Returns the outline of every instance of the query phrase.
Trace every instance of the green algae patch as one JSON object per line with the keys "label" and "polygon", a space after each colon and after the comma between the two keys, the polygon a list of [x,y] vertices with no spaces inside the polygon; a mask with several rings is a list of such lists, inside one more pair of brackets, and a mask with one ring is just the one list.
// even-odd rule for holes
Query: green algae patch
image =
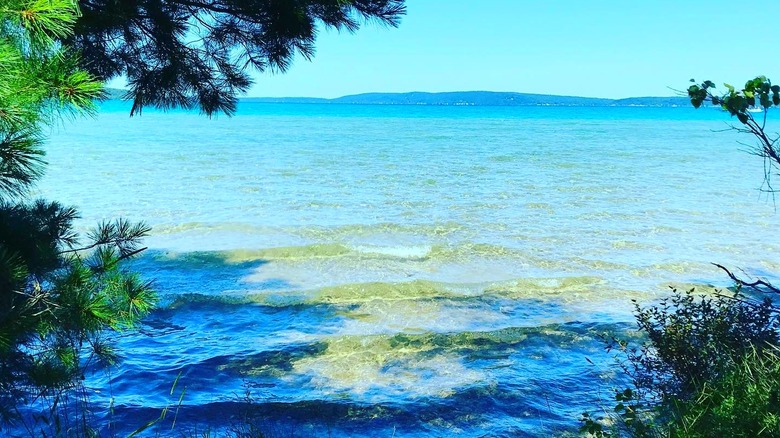
{"label": "green algae patch", "polygon": [[367,323],[376,323],[382,320],[380,316],[365,310],[361,307],[356,310],[343,310],[335,312],[336,315]]}
{"label": "green algae patch", "polygon": [[584,266],[593,269],[613,271],[625,271],[629,269],[628,265],[617,263],[601,260],[597,260],[587,259],[579,257],[575,257],[567,260],[569,262],[580,266]]}
{"label": "green algae patch", "polygon": [[551,214],[556,212],[553,206],[549,204],[545,203],[526,203],[525,206],[526,208],[536,210],[540,210]]}
{"label": "green algae patch", "polygon": [[225,260],[235,263],[258,260],[273,260],[296,259],[323,258],[345,256],[352,251],[348,248],[339,244],[314,244],[310,245],[281,247],[255,250],[237,250],[222,252],[225,256]]}
{"label": "green algae patch", "polygon": [[263,352],[246,357],[230,359],[228,363],[217,366],[217,371],[232,371],[244,376],[281,378],[293,370],[293,363],[303,358],[313,356],[322,353],[327,347],[323,344],[316,343],[278,351],[271,351]]}
{"label": "green algae patch", "polygon": [[187,306],[201,304],[237,305],[244,304],[248,301],[242,297],[230,296],[220,295],[222,296],[217,296],[194,293],[182,294],[170,295],[162,297],[162,303],[161,308],[170,309],[176,309]]}
{"label": "green algae patch", "polygon": [[[304,291],[298,290],[265,292],[242,295],[243,302],[277,307],[296,305],[363,305],[374,302],[398,302],[431,300],[443,298],[456,298],[465,296],[449,289],[439,283],[423,280],[417,280],[409,282],[392,283],[386,282],[352,283]],[[339,313],[354,319],[372,320],[377,317],[369,312],[354,311],[345,309]]]}
{"label": "green algae patch", "polygon": [[312,297],[306,299],[306,303],[311,304],[327,303],[332,304],[358,304],[374,300],[392,301],[444,298],[456,297],[455,293],[447,289],[438,283],[424,280],[416,280],[411,282],[393,283],[376,282],[349,284],[322,288],[316,291]]}
{"label": "green algae patch", "polygon": [[482,360],[513,361],[512,356],[528,347],[542,354],[551,348],[568,348],[584,342],[589,343],[597,342],[594,331],[587,329],[572,329],[557,325],[537,327],[511,327],[489,332],[474,332],[370,335],[366,336],[352,335],[334,337],[323,340],[324,350],[318,354],[301,358],[293,364],[293,373],[307,375],[319,389],[328,392],[361,394],[374,391],[387,395],[393,393],[418,396],[437,397],[449,397],[462,388],[476,385],[490,385],[491,381],[485,371],[472,368],[468,364]]}
{"label": "green algae patch", "polygon": [[425,225],[406,225],[394,223],[358,224],[346,225],[332,228],[328,227],[318,227],[298,228],[288,229],[287,231],[293,234],[319,241],[337,241],[358,236],[386,235],[387,234],[404,234],[419,235],[435,237],[442,237],[451,235],[469,229],[465,225],[455,222],[449,221]]}
{"label": "green algae patch", "polygon": [[325,348],[321,354],[305,358],[304,360],[323,358],[331,359],[342,358],[361,358],[361,360],[384,365],[396,361],[445,354],[458,353],[465,354],[489,351],[513,352],[517,346],[533,338],[559,347],[572,345],[577,342],[595,340],[595,332],[588,329],[573,330],[557,324],[536,327],[509,327],[492,331],[470,331],[450,333],[438,333],[370,335],[349,335],[330,338],[324,341]]}
{"label": "green algae patch", "polygon": [[176,261],[197,264],[239,264],[252,262],[293,259],[322,258],[328,258],[344,256],[350,254],[352,250],[341,244],[313,244],[311,245],[293,246],[257,249],[239,249],[224,251],[199,251],[182,253],[168,252],[156,256],[157,260],[168,261]]}
{"label": "green algae patch", "polygon": [[[379,328],[395,332],[414,333],[420,333],[428,331],[424,328],[433,325],[440,326],[445,318],[455,326],[459,323],[467,324],[475,318],[485,319],[493,317],[494,313],[488,314],[484,311],[475,309],[465,317],[462,312],[454,312],[447,306],[443,300],[412,300],[384,301],[374,300],[355,306],[348,306],[336,314],[357,322],[371,324],[373,328]],[[409,315],[415,315],[411,319]]]}
{"label": "green algae patch", "polygon": [[601,287],[606,283],[605,280],[599,277],[587,276],[581,276],[577,277],[570,277],[539,279],[519,279],[511,281],[494,284],[485,288],[485,294],[497,295],[512,299],[535,298],[540,298],[546,295],[571,294],[590,292]]}
{"label": "green algae patch", "polygon": [[772,260],[761,260],[759,263],[764,267],[772,271],[780,271],[780,263],[777,262]]}
{"label": "green algae patch", "polygon": [[620,239],[622,240],[616,240],[611,242],[611,247],[615,249],[624,250],[637,250],[654,251],[656,252],[663,251],[663,246],[657,245],[630,240]]}
{"label": "green algae patch", "polygon": [[238,306],[250,304],[257,304],[272,307],[282,307],[299,305],[304,304],[305,297],[301,297],[301,292],[294,291],[286,292],[281,292],[269,293],[245,293],[212,295],[196,293],[173,294],[169,294],[161,296],[160,308],[173,310],[188,306],[207,305],[216,307],[221,306]]}
{"label": "green algae patch", "polygon": [[484,379],[483,373],[466,367],[459,356],[446,352],[424,335],[406,337],[402,335],[374,335],[370,336],[343,336],[325,340],[327,347],[322,354],[301,359],[294,364],[295,371],[312,377],[312,382],[322,389],[338,392],[365,393],[376,389],[385,394],[411,394],[430,397],[447,397],[455,394],[457,388],[476,383]]}

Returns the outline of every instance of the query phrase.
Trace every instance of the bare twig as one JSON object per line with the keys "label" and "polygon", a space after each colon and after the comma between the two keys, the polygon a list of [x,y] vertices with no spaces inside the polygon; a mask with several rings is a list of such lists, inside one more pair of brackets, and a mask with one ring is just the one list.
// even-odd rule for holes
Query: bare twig
{"label": "bare twig", "polygon": [[721,265],[716,263],[711,263],[715,266],[719,268],[725,272],[729,277],[739,285],[744,286],[755,288],[765,288],[772,292],[776,293],[780,293],[780,289],[765,281],[761,279],[751,282],[746,281],[743,279],[738,277],[734,274],[727,268]]}

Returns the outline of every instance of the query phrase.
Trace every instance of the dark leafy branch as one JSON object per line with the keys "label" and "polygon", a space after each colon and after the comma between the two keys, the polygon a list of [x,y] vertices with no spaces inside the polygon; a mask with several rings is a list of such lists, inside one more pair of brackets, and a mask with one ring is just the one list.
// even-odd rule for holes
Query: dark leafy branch
{"label": "dark leafy branch", "polygon": [[148,105],[164,108],[198,108],[208,115],[221,112],[230,115],[236,111],[237,96],[247,91],[252,83],[248,70],[286,72],[297,54],[309,60],[314,56],[314,44],[320,27],[357,32],[362,22],[370,21],[389,26],[398,26],[405,11],[405,0],[144,0],[126,1],[104,0],[81,0],[80,4],[82,13],[76,25],[74,35],[66,41],[81,51],[87,70],[104,81],[121,75],[127,78],[130,88],[127,97],[133,101],[132,114],[139,113]]}
{"label": "dark leafy branch", "polygon": [[[712,81],[708,80],[701,83],[691,85],[687,90],[693,106],[697,109],[707,102],[720,107],[732,116],[736,117],[743,127],[735,129],[739,132],[753,135],[758,141],[758,146],[753,150],[754,154],[763,158],[766,164],[765,181],[769,191],[773,190],[771,184],[771,174],[780,168],[780,152],[777,148],[777,143],[780,136],[773,137],[765,132],[768,111],[770,108],[780,106],[780,86],[772,84],[770,80],[763,76],[759,76],[754,79],[747,81],[744,88],[740,90],[729,84],[723,84],[727,91],[721,95],[715,92],[716,86]],[[761,110],[762,117],[757,121],[753,114],[755,110]],[[692,78],[691,82],[696,82]]]}
{"label": "dark leafy branch", "polygon": [[[708,80],[698,84],[692,79],[693,84],[688,89],[688,94],[694,107],[698,108],[707,102],[720,107],[738,120],[742,126],[732,128],[739,132],[752,135],[759,143],[751,152],[764,159],[765,177],[765,184],[769,191],[773,192],[771,181],[772,174],[780,170],[780,151],[777,147],[780,136],[773,137],[766,133],[766,125],[769,108],[780,106],[780,86],[772,84],[770,80],[764,76],[759,76],[754,79],[747,81],[743,89],[739,90],[729,84],[723,84],[727,91],[723,94],[717,94],[715,90],[716,86],[712,81]],[[739,277],[724,266],[714,263],[714,265],[723,270],[736,284],[775,293],[780,293],[780,289],[763,280],[749,281]],[[762,116],[760,120],[756,120],[753,115],[756,109],[761,110]]]}

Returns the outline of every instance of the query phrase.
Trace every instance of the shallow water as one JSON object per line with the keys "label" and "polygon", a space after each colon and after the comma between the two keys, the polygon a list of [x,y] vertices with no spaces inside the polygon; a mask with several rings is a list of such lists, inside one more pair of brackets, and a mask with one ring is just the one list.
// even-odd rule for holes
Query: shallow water
{"label": "shallow water", "polygon": [[[80,207],[83,228],[114,216],[147,221],[154,229],[145,255],[133,264],[148,277],[155,278],[163,305],[143,323],[140,333],[122,335],[118,341],[125,360],[108,375],[97,373],[88,377],[99,416],[129,432],[177,403],[180,389],[187,387],[175,430],[229,428],[248,407],[242,395],[249,389],[253,408],[272,432],[329,436],[540,436],[572,427],[580,413],[617,384],[598,334],[631,327],[631,298],[647,304],[665,294],[671,285],[729,285],[710,262],[720,262],[769,276],[780,240],[772,231],[776,217],[775,204],[758,190],[763,180],[762,162],[739,149],[737,134],[722,131],[728,116],[717,111],[680,108],[432,107],[264,104],[243,103],[236,117],[210,120],[197,114],[148,112],[130,120],[126,104],[107,102],[96,120],[82,120],[56,130],[48,149],[49,172],[39,188],[40,195]],[[181,372],[174,395],[170,389]]]}

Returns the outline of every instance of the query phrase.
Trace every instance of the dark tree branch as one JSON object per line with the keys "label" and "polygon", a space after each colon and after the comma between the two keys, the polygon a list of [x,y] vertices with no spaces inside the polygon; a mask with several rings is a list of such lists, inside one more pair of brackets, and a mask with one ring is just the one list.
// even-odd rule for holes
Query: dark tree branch
{"label": "dark tree branch", "polygon": [[131,86],[127,97],[134,102],[131,115],[150,105],[165,109],[176,107],[190,108],[197,107],[210,116],[220,111],[231,116],[236,110],[237,96],[247,90],[252,82],[246,70],[285,72],[297,55],[309,61],[314,55],[314,44],[320,26],[355,32],[364,23],[372,22],[393,27],[398,26],[406,11],[405,0],[145,0],[127,1],[105,0],[80,0],[82,16],[77,23],[74,36],[66,41],[82,53],[85,68],[102,80],[124,75]]}
{"label": "dark tree branch", "polygon": [[727,268],[721,265],[716,263],[711,263],[715,266],[719,268],[725,272],[735,283],[742,286],[746,286],[758,289],[759,288],[764,288],[772,292],[776,293],[780,293],[780,289],[765,281],[760,279],[750,282],[738,277]]}

